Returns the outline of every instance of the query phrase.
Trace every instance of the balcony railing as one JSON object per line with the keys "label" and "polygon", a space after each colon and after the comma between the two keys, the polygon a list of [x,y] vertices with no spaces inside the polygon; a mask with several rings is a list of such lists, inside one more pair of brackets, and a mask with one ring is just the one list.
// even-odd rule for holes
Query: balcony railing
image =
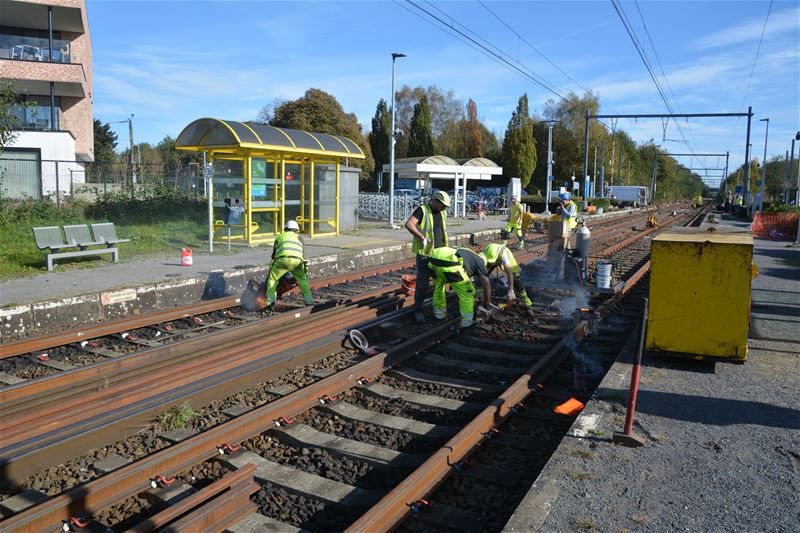
{"label": "balcony railing", "polygon": [[0,59],[9,59],[50,62],[63,63],[70,63],[70,41],[59,39],[53,39],[53,48],[52,55],[49,46],[49,38],[29,37],[0,33]]}

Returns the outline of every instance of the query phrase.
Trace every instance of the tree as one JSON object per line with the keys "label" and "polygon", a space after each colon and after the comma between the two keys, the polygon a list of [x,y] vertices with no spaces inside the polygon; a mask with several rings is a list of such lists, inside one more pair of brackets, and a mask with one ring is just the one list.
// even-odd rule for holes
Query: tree
{"label": "tree", "polygon": [[94,139],[94,152],[96,165],[111,165],[117,161],[116,147],[117,148],[118,137],[116,133],[112,131],[109,123],[104,123],[97,119],[93,119]]}
{"label": "tree", "polygon": [[375,115],[372,119],[372,128],[369,134],[369,142],[374,160],[376,171],[380,171],[384,164],[388,163],[390,158],[390,141],[391,117],[385,100],[380,99],[377,106]]}
{"label": "tree", "polygon": [[478,116],[476,103],[470,98],[467,104],[467,118],[464,122],[464,142],[467,157],[482,157],[483,153],[482,148],[482,133]]}
{"label": "tree", "polygon": [[415,107],[424,95],[430,110],[431,122],[431,131],[434,141],[434,152],[456,158],[462,151],[463,140],[459,125],[460,121],[464,118],[464,109],[463,102],[455,97],[454,91],[450,90],[446,92],[434,85],[425,88],[420,86],[412,88],[405,85],[395,94],[396,117],[396,127],[403,130],[404,136],[398,139],[395,150],[397,157],[407,157],[410,139],[411,121]]}
{"label": "tree", "polygon": [[352,113],[345,113],[340,103],[331,95],[319,89],[312,88],[307,90],[303,96],[295,100],[282,102],[274,107],[269,124],[275,126],[343,136],[349,138],[359,146],[366,156],[365,160],[350,160],[351,164],[362,169],[361,178],[366,180],[374,168],[374,164],[369,143],[362,131],[356,115]]}
{"label": "tree", "polygon": [[18,117],[13,111],[13,107],[18,101],[18,95],[14,92],[13,87],[10,82],[2,82],[0,85],[0,153],[2,153],[4,148],[12,143],[17,135],[17,131],[20,127],[20,122]]}
{"label": "tree", "polygon": [[411,120],[408,156],[410,157],[434,155],[433,137],[431,130],[431,117],[430,110],[428,106],[427,97],[423,95],[418,103],[414,107],[414,113]]}
{"label": "tree", "polygon": [[523,94],[519,99],[517,107],[508,124],[503,144],[503,154],[504,174],[508,176],[519,177],[523,188],[527,186],[537,165],[536,142],[534,135],[534,122],[529,115],[527,94]]}

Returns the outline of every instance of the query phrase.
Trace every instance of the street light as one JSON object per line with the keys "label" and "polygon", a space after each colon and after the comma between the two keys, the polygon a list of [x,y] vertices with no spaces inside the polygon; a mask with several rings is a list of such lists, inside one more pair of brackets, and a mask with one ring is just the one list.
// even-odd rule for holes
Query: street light
{"label": "street light", "polygon": [[390,197],[389,216],[390,228],[394,230],[394,189],[395,173],[394,171],[396,134],[395,129],[395,67],[396,59],[406,57],[403,53],[392,52],[392,76],[391,99],[391,118],[390,141]]}
{"label": "street light", "polygon": [[547,163],[547,179],[546,188],[545,207],[543,213],[545,215],[550,215],[549,208],[549,204],[551,192],[552,174],[552,165],[553,161],[552,156],[552,133],[554,125],[559,121],[551,120],[546,121],[548,128],[548,140]]}
{"label": "street light", "polygon": [[764,149],[764,157],[762,162],[761,189],[757,194],[757,209],[754,205],[754,210],[763,211],[763,207],[764,189],[766,185],[767,157],[767,147],[769,123],[770,118],[765,118],[758,120],[766,123],[765,144]]}

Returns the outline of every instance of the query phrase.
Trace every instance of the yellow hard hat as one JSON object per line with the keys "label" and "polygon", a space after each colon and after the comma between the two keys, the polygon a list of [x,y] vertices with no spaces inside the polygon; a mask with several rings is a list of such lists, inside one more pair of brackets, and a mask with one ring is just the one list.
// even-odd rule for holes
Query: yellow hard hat
{"label": "yellow hard hat", "polygon": [[439,191],[432,197],[442,203],[445,207],[450,207],[451,203],[450,197],[449,194],[443,191]]}
{"label": "yellow hard hat", "polygon": [[490,243],[485,246],[484,251],[488,264],[493,264],[497,262],[500,258],[503,249],[502,245],[494,243]]}

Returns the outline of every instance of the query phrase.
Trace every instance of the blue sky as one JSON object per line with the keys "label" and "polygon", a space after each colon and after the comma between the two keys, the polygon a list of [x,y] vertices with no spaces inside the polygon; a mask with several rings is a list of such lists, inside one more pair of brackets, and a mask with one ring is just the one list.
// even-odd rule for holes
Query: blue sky
{"label": "blue sky", "polygon": [[[366,131],[379,98],[390,98],[392,50],[408,54],[397,62],[397,84],[436,85],[476,101],[481,118],[501,136],[520,95],[527,92],[533,113],[539,113],[553,94],[447,34],[407,2],[270,2],[262,1],[188,2],[87,0],[93,52],[95,118],[118,122],[134,112],[135,140],[156,143],[166,135],[174,137],[192,120],[206,116],[242,120],[254,120],[262,106],[277,98],[294,99],[313,86],[333,94],[348,112],[355,112]],[[752,139],[754,156],[764,157],[764,117],[770,118],[768,155],[783,155],[800,123],[800,9],[797,2],[774,1],[746,99],[746,89],[770,2],[735,2],[641,1],[620,3],[636,35],[641,41],[674,110],[686,113],[739,112],[753,105]],[[545,80],[561,94],[590,87],[600,95],[603,113],[661,113],[668,112],[610,1],[485,2],[521,39],[478,2],[414,2],[444,19],[465,26]],[[731,152],[731,168],[743,163],[746,119],[694,119],[680,122],[693,152]],[[672,152],[686,152],[686,144],[663,140],[662,122],[657,119],[618,122],[638,143],[653,138]],[[121,144],[128,141],[127,125],[115,125]],[[673,122],[666,131],[667,140],[681,138]],[[645,32],[645,25],[659,58],[659,65]],[[710,167],[718,166],[714,157],[704,163]],[[662,66],[672,94],[661,76]],[[526,41],[550,60],[543,59]]]}

